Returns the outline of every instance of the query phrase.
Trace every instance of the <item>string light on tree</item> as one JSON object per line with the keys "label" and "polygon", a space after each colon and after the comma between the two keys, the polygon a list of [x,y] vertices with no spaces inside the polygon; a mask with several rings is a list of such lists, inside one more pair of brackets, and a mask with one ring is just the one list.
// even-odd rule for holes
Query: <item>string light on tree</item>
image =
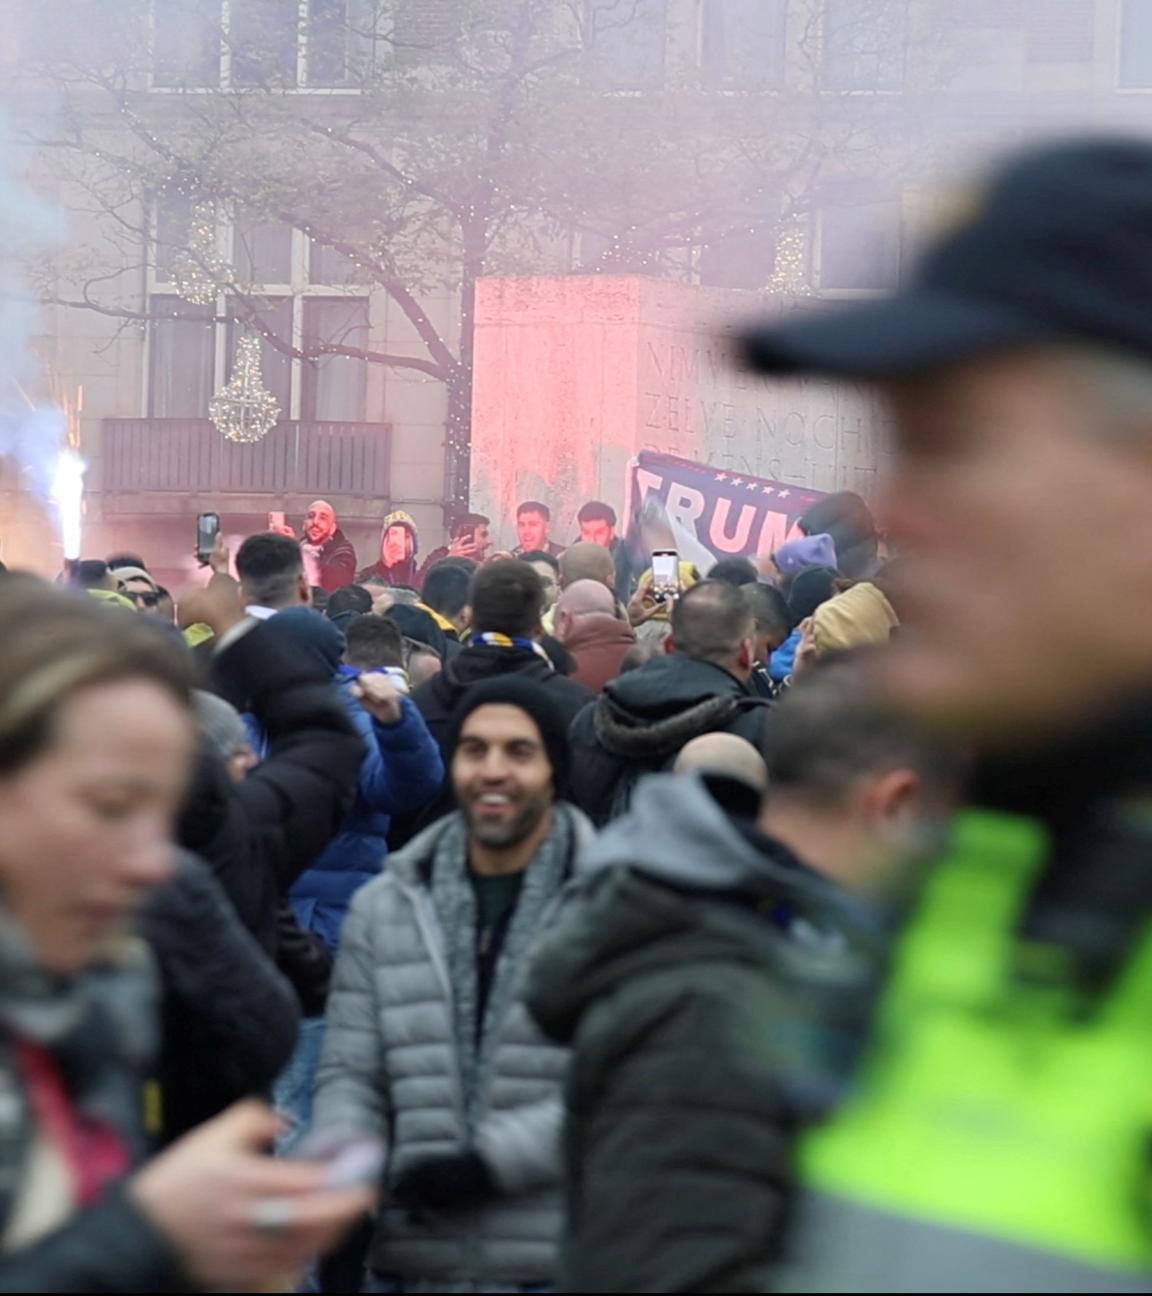
{"label": "string light on tree", "polygon": [[259,340],[249,334],[238,338],[233,377],[209,402],[209,414],[212,422],[227,440],[238,443],[253,443],[262,440],[275,425],[280,415],[279,404],[275,397],[262,383]]}
{"label": "string light on tree", "polygon": [[805,228],[798,224],[789,224],[782,229],[778,238],[774,270],[766,285],[767,291],[784,296],[799,297],[813,296],[813,291],[809,283],[807,235]]}
{"label": "string light on tree", "polygon": [[198,305],[209,305],[215,302],[219,287],[228,277],[228,266],[216,251],[216,218],[214,205],[210,202],[200,202],[194,206],[188,227],[186,247],[176,254],[172,262],[170,274],[179,296],[187,302]]}

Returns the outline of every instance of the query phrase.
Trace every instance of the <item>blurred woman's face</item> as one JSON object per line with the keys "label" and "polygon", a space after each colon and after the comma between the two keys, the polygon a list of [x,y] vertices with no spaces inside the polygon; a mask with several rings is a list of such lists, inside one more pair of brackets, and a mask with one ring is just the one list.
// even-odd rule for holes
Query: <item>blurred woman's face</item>
{"label": "blurred woman's face", "polygon": [[76,973],[96,958],[109,942],[129,929],[138,908],[150,890],[168,878],[172,868],[171,834],[174,817],[184,793],[193,747],[191,720],[173,697],[152,682],[140,680],[97,685],[75,693],[59,706],[50,746],[13,774],[0,778],[0,889],[7,909],[31,939],[43,966],[58,974]]}

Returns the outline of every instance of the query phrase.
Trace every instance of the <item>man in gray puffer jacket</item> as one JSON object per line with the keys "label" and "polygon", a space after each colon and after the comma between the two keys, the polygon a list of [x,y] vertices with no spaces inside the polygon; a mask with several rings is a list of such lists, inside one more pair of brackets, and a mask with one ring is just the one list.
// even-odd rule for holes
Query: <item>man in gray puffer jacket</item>
{"label": "man in gray puffer jacket", "polygon": [[360,890],[349,910],[329,1000],[327,1037],[317,1076],[314,1123],[318,1134],[372,1134],[387,1143],[386,1189],[369,1254],[367,1291],[534,1291],[553,1283],[560,1228],[562,1087],[568,1054],[541,1036],[522,1004],[524,978],[538,941],[556,913],[591,829],[579,812],[557,799],[569,765],[564,715],[540,684],[507,675],[472,687],[452,721],[451,776],[459,811],[439,821],[389,860],[386,873]]}

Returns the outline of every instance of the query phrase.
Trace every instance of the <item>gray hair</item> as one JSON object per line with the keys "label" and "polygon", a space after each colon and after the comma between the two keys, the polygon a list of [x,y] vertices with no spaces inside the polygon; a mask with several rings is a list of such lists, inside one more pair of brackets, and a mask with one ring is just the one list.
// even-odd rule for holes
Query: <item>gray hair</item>
{"label": "gray hair", "polygon": [[227,760],[250,743],[248,732],[242,718],[235,708],[225,700],[207,691],[197,689],[192,692],[193,709],[201,735],[222,759]]}

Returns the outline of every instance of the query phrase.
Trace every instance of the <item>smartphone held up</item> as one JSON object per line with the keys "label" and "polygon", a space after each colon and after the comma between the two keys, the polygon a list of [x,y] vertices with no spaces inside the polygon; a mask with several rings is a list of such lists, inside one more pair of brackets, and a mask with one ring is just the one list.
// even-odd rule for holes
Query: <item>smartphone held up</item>
{"label": "smartphone held up", "polygon": [[196,556],[201,565],[205,566],[209,564],[220,530],[220,518],[218,513],[212,512],[198,514],[197,521],[197,531]]}
{"label": "smartphone held up", "polygon": [[675,549],[653,550],[652,559],[652,571],[653,575],[652,590],[656,603],[665,603],[677,599],[681,591],[679,554]]}

